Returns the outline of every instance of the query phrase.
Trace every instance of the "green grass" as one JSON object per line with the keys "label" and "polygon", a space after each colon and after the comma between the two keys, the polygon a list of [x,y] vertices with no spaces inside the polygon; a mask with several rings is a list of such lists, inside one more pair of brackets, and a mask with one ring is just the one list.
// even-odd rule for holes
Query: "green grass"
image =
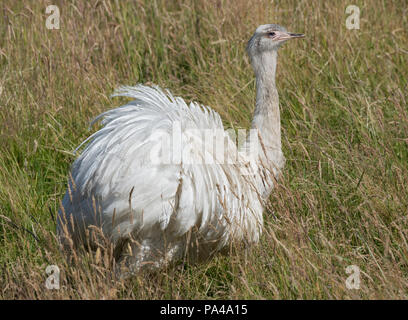
{"label": "green grass", "polygon": [[[147,1],[4,1],[0,3],[0,215],[0,298],[125,298],[304,299],[408,299],[408,293],[408,45],[408,4],[404,1],[355,1],[361,12],[360,30],[348,30],[345,26],[347,1],[227,1],[223,0]],[[254,105],[255,91],[254,77],[245,52],[246,42],[259,24],[277,22],[294,32],[306,32],[305,39],[286,44],[279,52],[277,82],[281,104],[284,151],[287,161],[282,180],[271,196],[270,206],[265,212],[265,230],[260,244],[245,255],[236,247],[229,256],[218,256],[206,264],[172,267],[158,274],[143,273],[124,283],[114,282],[110,274],[111,258],[107,252],[85,254],[72,265],[66,261],[55,240],[55,217],[65,188],[70,165],[75,157],[72,152],[79,143],[90,134],[88,127],[90,120],[101,112],[119,105],[125,100],[109,98],[115,87],[124,84],[155,83],[188,100],[196,100],[217,110],[228,127],[249,127]],[[61,290],[45,290],[45,267],[54,263],[61,268]],[[58,5],[61,12],[61,30],[45,29],[45,7],[50,4]],[[345,287],[346,269],[351,264],[361,268],[361,289],[352,291]]]}

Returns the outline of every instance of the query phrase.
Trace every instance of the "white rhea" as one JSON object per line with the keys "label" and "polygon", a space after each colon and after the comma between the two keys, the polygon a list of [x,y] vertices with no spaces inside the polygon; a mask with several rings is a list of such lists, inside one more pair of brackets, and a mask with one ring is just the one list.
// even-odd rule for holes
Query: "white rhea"
{"label": "white rhea", "polygon": [[[187,257],[196,261],[204,260],[236,241],[243,241],[247,244],[258,242],[262,231],[263,221],[263,209],[284,164],[284,159],[281,149],[281,137],[279,99],[275,81],[278,48],[285,40],[304,36],[299,34],[288,33],[283,27],[273,24],[259,26],[250,40],[247,49],[256,77],[256,106],[251,129],[256,129],[260,147],[255,157],[250,160],[247,152],[250,147],[250,135],[240,150],[224,129],[219,114],[209,108],[192,102],[188,107],[184,100],[158,88],[140,85],[120,88],[114,95],[133,98],[128,104],[101,114],[94,121],[101,119],[103,127],[83,142],[88,143],[72,167],[67,191],[63,199],[58,219],[57,230],[61,242],[73,249],[76,245],[92,243],[88,236],[92,225],[99,227],[114,246],[116,257],[128,267],[136,271],[143,265],[163,266],[170,262]],[[227,156],[236,155],[235,161],[218,161],[221,155]],[[217,153],[212,146],[220,142],[225,149]],[[170,161],[156,161],[156,157]],[[171,137],[163,143],[162,137]],[[178,133],[180,142],[176,143]]]}

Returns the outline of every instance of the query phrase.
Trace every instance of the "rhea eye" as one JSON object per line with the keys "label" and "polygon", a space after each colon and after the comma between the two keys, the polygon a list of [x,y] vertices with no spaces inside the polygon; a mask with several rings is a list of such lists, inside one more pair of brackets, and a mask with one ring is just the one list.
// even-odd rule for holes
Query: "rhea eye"
{"label": "rhea eye", "polygon": [[270,32],[269,31],[268,36],[272,37],[276,35],[276,33],[274,32]]}

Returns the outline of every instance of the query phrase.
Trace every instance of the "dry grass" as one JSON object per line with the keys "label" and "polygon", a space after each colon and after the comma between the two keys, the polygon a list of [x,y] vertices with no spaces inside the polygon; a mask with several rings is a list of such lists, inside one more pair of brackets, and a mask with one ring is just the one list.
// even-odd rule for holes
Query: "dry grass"
{"label": "dry grass", "polygon": [[[0,298],[64,298],[173,298],[360,299],[408,299],[408,111],[407,107],[408,91],[408,7],[406,1],[353,1],[361,10],[361,30],[346,30],[345,25],[347,1],[175,1],[20,1],[2,0],[0,6],[0,203]],[[249,126],[255,96],[253,75],[244,51],[246,42],[258,24],[276,22],[295,32],[306,32],[307,39],[288,44],[279,52],[278,85],[281,99],[284,151],[287,161],[283,180],[271,197],[271,208],[267,210],[265,232],[259,245],[246,255],[237,250],[227,257],[219,256],[207,264],[170,268],[158,274],[143,273],[124,283],[114,282],[110,270],[113,262],[109,250],[100,250],[95,254],[83,254],[72,263],[67,263],[55,242],[55,215],[65,188],[69,166],[74,158],[72,151],[88,134],[88,122],[99,113],[121,103],[108,97],[119,84],[156,83],[189,100],[193,99],[211,106],[219,112],[228,126]],[[45,29],[45,6],[56,3],[61,11],[61,30]],[[45,290],[46,266],[50,264],[59,265],[61,272],[61,290]],[[361,268],[361,289],[351,291],[345,287],[346,267],[353,264]]]}

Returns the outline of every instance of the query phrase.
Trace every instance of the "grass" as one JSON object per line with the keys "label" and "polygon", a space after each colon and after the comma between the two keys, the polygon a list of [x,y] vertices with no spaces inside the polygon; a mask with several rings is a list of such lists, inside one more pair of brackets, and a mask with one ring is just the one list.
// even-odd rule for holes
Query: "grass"
{"label": "grass", "polygon": [[[163,1],[19,1],[3,0],[0,4],[0,241],[0,299],[98,299],[102,298],[175,299],[408,299],[408,83],[408,7],[405,1],[378,0],[368,1],[247,1],[205,0]],[[70,165],[75,157],[72,152],[79,143],[90,134],[88,124],[94,116],[123,102],[108,97],[120,84],[156,83],[189,100],[196,100],[217,110],[229,127],[249,127],[256,93],[254,79],[245,50],[246,42],[259,24],[276,22],[295,32],[305,32],[308,38],[287,44],[280,50],[277,79],[282,113],[283,147],[287,161],[282,180],[271,197],[270,207],[265,212],[265,230],[260,244],[245,255],[235,248],[230,256],[218,256],[206,264],[169,268],[156,275],[142,273],[124,283],[114,281],[109,270],[113,263],[108,250],[85,254],[71,265],[66,261],[55,240],[55,217],[65,188]],[[61,271],[61,290],[45,290],[46,265],[57,264]],[[45,29],[45,7],[50,4],[58,4],[61,14],[60,30]],[[361,14],[360,30],[347,30],[345,9],[350,3],[359,6]],[[357,290],[346,289],[346,267],[355,264],[361,269],[361,287]]]}

